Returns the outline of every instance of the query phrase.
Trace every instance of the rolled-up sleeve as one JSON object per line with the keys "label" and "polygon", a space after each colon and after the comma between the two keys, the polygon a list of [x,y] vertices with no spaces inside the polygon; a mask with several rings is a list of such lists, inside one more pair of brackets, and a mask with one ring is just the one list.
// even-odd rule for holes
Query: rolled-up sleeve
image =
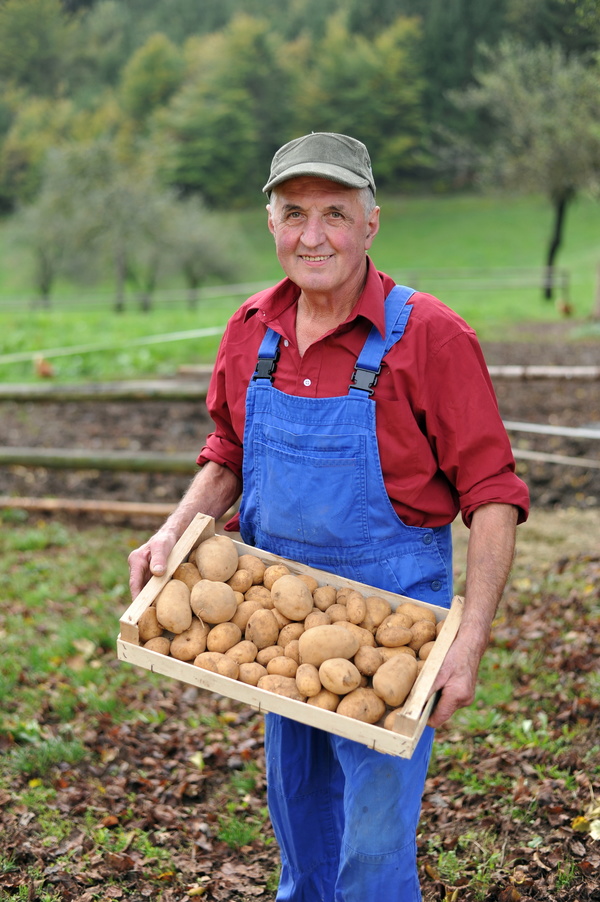
{"label": "rolled-up sleeve", "polygon": [[470,525],[473,512],[480,506],[491,503],[511,504],[519,509],[519,523],[527,518],[529,507],[529,494],[526,484],[516,475],[515,461],[510,442],[501,418],[496,397],[483,355],[474,333],[465,331],[450,339],[429,357],[429,366],[433,369],[425,383],[425,396],[424,406],[427,411],[428,435],[433,445],[440,469],[457,492],[461,515],[466,525]]}
{"label": "rolled-up sleeve", "polygon": [[226,466],[241,479],[242,475],[243,449],[243,413],[241,424],[230,404],[230,397],[235,408],[239,392],[228,397],[227,387],[228,373],[227,347],[228,341],[228,330],[226,330],[220,345],[207,394],[206,404],[214,425],[214,430],[208,435],[196,461],[198,465],[202,466],[209,461],[213,461],[222,466]]}

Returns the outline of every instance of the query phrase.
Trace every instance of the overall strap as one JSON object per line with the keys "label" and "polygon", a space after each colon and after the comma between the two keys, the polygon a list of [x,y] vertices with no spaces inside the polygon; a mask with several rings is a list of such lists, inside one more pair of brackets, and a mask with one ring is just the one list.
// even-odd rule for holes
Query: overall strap
{"label": "overall strap", "polygon": [[386,325],[385,336],[382,336],[377,327],[373,325],[357,361],[349,388],[349,394],[369,398],[373,393],[381,367],[382,360],[394,344],[401,339],[413,307],[407,303],[414,293],[414,289],[403,286],[395,286],[389,294],[385,303],[385,319]]}
{"label": "overall strap", "polygon": [[280,354],[279,343],[281,335],[270,328],[268,328],[262,341],[258,353],[257,366],[252,378],[259,385],[265,386],[270,385],[273,381],[273,375],[276,369]]}

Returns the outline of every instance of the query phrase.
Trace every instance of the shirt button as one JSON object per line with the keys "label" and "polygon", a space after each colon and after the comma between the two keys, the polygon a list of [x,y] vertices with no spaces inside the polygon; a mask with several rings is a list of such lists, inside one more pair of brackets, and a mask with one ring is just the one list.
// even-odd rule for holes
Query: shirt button
{"label": "shirt button", "polygon": [[434,591],[439,591],[441,588],[442,584],[440,580],[433,580],[431,584],[431,589]]}
{"label": "shirt button", "polygon": [[423,537],[423,544],[428,545],[430,545],[433,541],[433,536],[429,533]]}
{"label": "shirt button", "polygon": [[304,386],[309,387],[311,384],[311,380],[307,378],[303,381]]}
{"label": "shirt button", "polygon": [[283,343],[285,347],[287,347],[289,346],[289,342],[286,338]]}

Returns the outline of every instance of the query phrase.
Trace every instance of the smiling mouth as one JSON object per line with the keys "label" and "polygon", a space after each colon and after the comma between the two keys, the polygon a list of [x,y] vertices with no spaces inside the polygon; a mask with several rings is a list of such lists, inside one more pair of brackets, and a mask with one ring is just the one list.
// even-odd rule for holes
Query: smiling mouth
{"label": "smiling mouth", "polygon": [[322,262],[326,261],[330,259],[332,255],[320,255],[316,256],[300,255],[301,259],[306,262]]}

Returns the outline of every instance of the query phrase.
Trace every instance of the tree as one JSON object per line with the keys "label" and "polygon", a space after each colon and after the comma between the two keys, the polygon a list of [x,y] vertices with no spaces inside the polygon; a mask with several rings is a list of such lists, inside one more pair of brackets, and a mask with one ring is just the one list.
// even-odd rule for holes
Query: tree
{"label": "tree", "polygon": [[165,35],[158,33],[151,36],[146,43],[133,54],[123,71],[121,86],[121,98],[126,111],[138,121],[143,122],[158,106],[166,104],[181,84],[184,68],[183,54]]}
{"label": "tree", "polygon": [[172,268],[183,275],[188,291],[188,303],[191,309],[197,306],[201,286],[214,277],[232,280],[237,276],[236,256],[232,244],[231,226],[226,229],[214,212],[209,211],[199,197],[192,196],[178,203],[175,216],[171,219],[166,237]]}
{"label": "tree", "polygon": [[533,48],[504,39],[496,49],[487,51],[487,66],[476,71],[476,86],[455,97],[455,102],[462,107],[479,111],[490,117],[495,126],[488,144],[480,147],[479,170],[483,182],[543,194],[549,198],[554,212],[554,220],[546,257],[548,276],[544,294],[549,300],[553,295],[553,268],[562,239],[567,209],[578,192],[586,189],[597,180],[600,172],[600,70],[598,57],[595,61],[575,55],[566,56],[562,49],[541,44]]}
{"label": "tree", "polygon": [[54,96],[58,91],[65,73],[65,65],[72,39],[73,28],[61,5],[60,0],[5,0],[0,6],[0,80],[24,87],[32,93],[41,96]]}
{"label": "tree", "polygon": [[421,114],[421,94],[423,85],[413,50],[420,34],[417,20],[401,18],[372,40],[348,31],[345,13],[330,17],[324,36],[310,51],[310,57],[302,67],[303,77],[299,79],[293,111],[296,134],[311,131],[335,131],[352,135],[362,140],[369,146],[378,182],[382,186],[397,187],[398,180],[412,173],[424,163],[423,143],[424,125]]}
{"label": "tree", "polygon": [[289,126],[289,78],[280,58],[280,44],[267,22],[243,15],[235,18],[222,33],[191,39],[186,48],[188,72],[181,89],[165,109],[157,113],[152,140],[162,158],[162,172],[167,183],[186,193],[198,192],[209,205],[240,204],[257,195],[274,152],[285,139],[284,128]]}
{"label": "tree", "polygon": [[8,94],[13,113],[13,119],[0,147],[0,198],[7,207],[13,208],[18,204],[28,203],[32,201],[40,187],[44,160],[49,148],[66,143],[72,135],[75,113],[72,102],[68,98],[54,99],[43,97],[28,97],[21,88]]}

